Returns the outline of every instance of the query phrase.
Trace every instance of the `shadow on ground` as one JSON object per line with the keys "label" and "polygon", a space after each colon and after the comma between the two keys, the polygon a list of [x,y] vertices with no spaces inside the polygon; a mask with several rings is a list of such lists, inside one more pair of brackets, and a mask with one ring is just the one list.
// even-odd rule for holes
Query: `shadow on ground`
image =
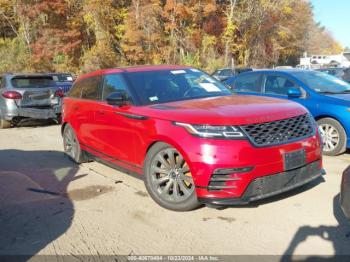
{"label": "shadow on ground", "polygon": [[[321,226],[317,227],[307,226],[300,227],[294,236],[289,246],[282,257],[281,262],[300,261],[350,261],[350,226],[349,222],[346,218],[342,212],[339,200],[340,196],[338,193],[333,200],[333,213],[339,225],[335,226]],[[326,257],[314,255],[315,256],[293,256],[295,252],[299,245],[306,241],[308,237],[315,237],[315,236],[320,238],[331,243],[334,249],[335,256],[331,257]]]}
{"label": "shadow on ground", "polygon": [[[62,152],[52,151],[31,151],[9,150],[0,150],[0,255],[23,255],[15,261],[24,261],[36,254],[42,249],[65,232],[70,227],[74,214],[74,208],[72,202],[66,195],[67,187],[70,182],[83,176],[75,176],[78,170],[78,166],[74,164],[65,157]],[[60,247],[52,247],[56,250]]]}

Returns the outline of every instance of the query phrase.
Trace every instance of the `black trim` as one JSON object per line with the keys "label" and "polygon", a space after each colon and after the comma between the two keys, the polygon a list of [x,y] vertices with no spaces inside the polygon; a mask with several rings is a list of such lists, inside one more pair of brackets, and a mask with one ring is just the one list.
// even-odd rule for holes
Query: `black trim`
{"label": "black trim", "polygon": [[125,117],[131,119],[141,120],[145,120],[149,119],[149,117],[140,115],[136,115],[122,112],[116,112],[114,113]]}
{"label": "black trim", "polygon": [[[89,148],[89,149],[98,153],[111,159],[115,161],[117,161],[130,166],[136,168],[141,170],[139,171],[142,171],[142,167],[128,162],[123,160],[118,159],[102,152],[91,147],[85,144],[81,143],[79,143],[85,147]],[[87,153],[91,154],[93,153],[89,152]],[[97,155],[96,157],[98,157]]]}
{"label": "black trim", "polygon": [[[235,205],[242,205],[247,204],[253,201],[259,200],[283,193],[289,191],[306,184],[320,177],[325,174],[324,169],[318,169],[314,170],[319,163],[319,161],[315,161],[303,167],[289,171],[267,176],[259,177],[251,181],[244,193],[241,197],[233,198],[198,198],[199,201],[204,204],[209,204],[222,206]],[[292,183],[294,178],[298,181]],[[305,175],[305,179],[300,179],[304,177]],[[285,187],[281,187],[282,184]],[[207,187],[201,187],[207,189]]]}
{"label": "black trim", "polygon": [[117,170],[121,172],[136,178],[142,180],[144,180],[144,175],[143,177],[142,173],[138,173],[122,167],[115,164],[109,161],[102,159],[91,153],[84,151],[88,154],[89,158],[95,161],[100,163]]}

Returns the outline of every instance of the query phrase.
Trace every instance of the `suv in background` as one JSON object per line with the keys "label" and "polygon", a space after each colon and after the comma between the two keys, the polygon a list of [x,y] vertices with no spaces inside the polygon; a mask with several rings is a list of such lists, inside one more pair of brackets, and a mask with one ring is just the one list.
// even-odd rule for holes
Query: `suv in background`
{"label": "suv in background", "polygon": [[145,186],[151,196],[157,203],[166,208],[179,211],[191,210],[198,207],[199,203],[222,205],[243,204],[287,191],[300,186],[320,177],[323,173],[322,166],[321,141],[315,121],[305,108],[296,103],[283,100],[260,97],[235,95],[230,92],[224,84],[195,68],[178,66],[142,66],[100,70],[79,77],[64,100],[62,133],[65,153],[78,164],[95,158],[107,164],[144,176]]}
{"label": "suv in background", "polygon": [[23,119],[27,118],[40,119],[53,119],[57,122],[60,122],[61,106],[62,102],[63,92],[56,84],[52,76],[45,74],[5,74],[0,76],[0,128],[8,128],[18,123]]}
{"label": "suv in background", "polygon": [[230,77],[237,75],[241,73],[246,72],[253,71],[253,69],[249,68],[233,68],[235,69],[229,68],[222,68],[224,69],[219,69],[215,71],[212,75],[215,78],[220,81],[223,81],[229,78]]}
{"label": "suv in background", "polygon": [[63,90],[64,94],[68,93],[68,92],[72,86],[74,81],[74,77],[69,73],[48,73],[48,75],[52,76],[52,77],[55,82],[57,87],[61,88]]}

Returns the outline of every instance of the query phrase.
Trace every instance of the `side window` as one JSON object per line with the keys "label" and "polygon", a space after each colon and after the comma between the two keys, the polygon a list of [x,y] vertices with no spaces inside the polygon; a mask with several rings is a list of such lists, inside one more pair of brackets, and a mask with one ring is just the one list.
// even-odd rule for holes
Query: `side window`
{"label": "side window", "polygon": [[266,77],[265,86],[265,93],[271,94],[284,95],[288,95],[288,89],[291,88],[299,88],[295,83],[285,77],[281,76],[271,76],[271,75]]}
{"label": "side window", "polygon": [[103,90],[102,95],[102,100],[104,100],[112,93],[118,91],[125,91],[127,94],[127,87],[125,82],[120,74],[108,74],[110,75],[105,75],[104,80]]}
{"label": "side window", "polygon": [[261,74],[250,74],[246,75],[238,76],[233,85],[233,90],[237,91],[246,92],[250,92],[261,93]]}
{"label": "side window", "polygon": [[81,98],[81,94],[84,82],[84,80],[80,80],[80,81],[74,83],[70,90],[69,89],[68,97],[77,98]]}
{"label": "side window", "polygon": [[95,100],[100,100],[101,98],[100,85],[101,81],[101,77],[100,76],[96,76],[94,77],[90,77],[82,80],[82,96],[80,96],[84,99]]}

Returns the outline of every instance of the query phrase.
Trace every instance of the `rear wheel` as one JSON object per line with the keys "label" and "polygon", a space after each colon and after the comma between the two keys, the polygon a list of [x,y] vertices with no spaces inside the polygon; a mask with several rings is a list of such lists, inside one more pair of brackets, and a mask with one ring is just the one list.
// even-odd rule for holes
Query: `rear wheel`
{"label": "rear wheel", "polygon": [[87,157],[85,152],[81,150],[79,142],[73,129],[69,124],[67,124],[64,129],[63,133],[63,137],[64,151],[68,157],[76,163],[78,164],[83,163],[88,161]]}
{"label": "rear wheel", "polygon": [[330,118],[324,118],[317,121],[322,138],[323,142],[323,152],[325,155],[334,156],[338,155],[345,152],[346,150],[347,138],[346,133],[344,129],[340,123],[334,119]]}
{"label": "rear wheel", "polygon": [[190,169],[188,165],[180,153],[176,149],[165,143],[158,143],[151,148],[146,157],[144,170],[145,178],[145,185],[147,190],[155,202],[168,209],[176,211],[187,211],[195,209],[200,205],[195,192],[195,187]]}

